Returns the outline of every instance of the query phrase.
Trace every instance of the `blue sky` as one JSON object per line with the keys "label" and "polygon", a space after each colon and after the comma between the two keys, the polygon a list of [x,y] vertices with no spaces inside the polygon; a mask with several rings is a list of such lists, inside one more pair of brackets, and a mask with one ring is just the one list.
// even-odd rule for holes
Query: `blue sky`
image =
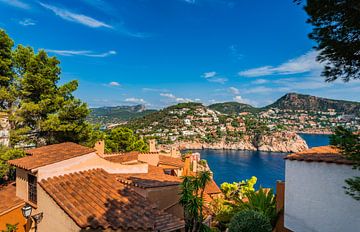
{"label": "blue sky", "polygon": [[329,84],[320,76],[322,66],[315,61],[316,53],[312,48],[314,43],[306,37],[311,27],[305,23],[306,15],[300,6],[294,5],[291,0],[272,1],[268,0],[77,0],[50,1],[0,0],[0,27],[6,30],[16,43],[32,46],[36,49],[44,49],[61,60],[62,74],[62,83],[76,78],[80,84],[75,94],[92,107],[137,104],[146,104],[148,108],[158,108],[184,101],[198,101],[207,105],[215,102],[236,101],[261,106],[269,104],[287,92],[295,92],[331,98],[360,101],[360,81],[345,84],[340,81]]}

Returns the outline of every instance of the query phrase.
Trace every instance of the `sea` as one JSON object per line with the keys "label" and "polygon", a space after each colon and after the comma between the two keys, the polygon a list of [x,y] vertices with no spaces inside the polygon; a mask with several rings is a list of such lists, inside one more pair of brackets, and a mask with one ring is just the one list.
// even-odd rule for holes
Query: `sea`
{"label": "sea", "polygon": [[[224,182],[237,182],[256,176],[257,180],[256,188],[262,187],[275,189],[277,180],[285,180],[285,162],[283,158],[289,153],[253,151],[233,150],[219,150],[205,149],[203,150],[192,150],[192,151],[201,153],[201,159],[206,159],[214,175],[214,180],[219,186]],[[329,143],[329,139],[328,135],[299,134],[307,143],[309,147],[328,145]]]}

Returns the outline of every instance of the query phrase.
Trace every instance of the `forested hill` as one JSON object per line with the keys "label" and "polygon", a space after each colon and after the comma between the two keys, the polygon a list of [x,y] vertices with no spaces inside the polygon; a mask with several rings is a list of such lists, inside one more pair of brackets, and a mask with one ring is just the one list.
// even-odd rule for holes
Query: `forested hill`
{"label": "forested hill", "polygon": [[270,108],[287,109],[297,110],[314,111],[328,111],[328,109],[334,109],[335,111],[347,114],[353,114],[360,115],[360,103],[358,102],[339,100],[330,99],[313,96],[294,93],[288,93],[269,106],[265,107],[266,109]]}
{"label": "forested hill", "polygon": [[90,111],[91,111],[89,117],[88,115],[88,120],[92,123],[98,123],[102,125],[114,123],[120,123],[133,119],[140,118],[151,113],[156,112],[156,110],[146,109],[144,105],[136,105],[134,106],[121,106],[109,107],[91,108]]}
{"label": "forested hill", "polygon": [[354,102],[341,100],[337,100],[324,98],[308,95],[299,94],[295,93],[288,93],[280,98],[272,104],[265,107],[260,108],[256,108],[246,104],[234,102],[217,103],[209,106],[209,108],[226,114],[237,114],[243,112],[250,112],[255,113],[266,110],[272,108],[277,108],[283,110],[293,110],[316,111],[321,111],[325,112],[329,109],[333,109],[337,112],[347,114],[351,114],[360,115],[360,102]]}
{"label": "forested hill", "polygon": [[237,114],[243,112],[259,113],[258,112],[262,109],[256,108],[248,104],[241,103],[235,102],[225,102],[223,103],[216,103],[208,106],[208,108],[212,109],[225,114]]}

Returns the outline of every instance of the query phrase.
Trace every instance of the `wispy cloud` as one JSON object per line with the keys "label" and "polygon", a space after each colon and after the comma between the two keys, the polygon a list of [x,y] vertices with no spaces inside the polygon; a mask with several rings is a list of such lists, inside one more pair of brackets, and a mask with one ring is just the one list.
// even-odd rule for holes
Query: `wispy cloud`
{"label": "wispy cloud", "polygon": [[213,71],[208,72],[203,73],[203,75],[202,76],[207,79],[207,78],[211,78],[216,76],[217,74],[217,72]]}
{"label": "wispy cloud", "polygon": [[206,72],[201,75],[201,77],[205,78],[207,81],[217,83],[223,84],[229,80],[225,77],[222,77],[218,75],[218,73],[214,71],[209,71],[211,72]]}
{"label": "wispy cloud", "polygon": [[142,88],[142,91],[147,92],[167,92],[168,90],[167,89],[153,88]]}
{"label": "wispy cloud", "polygon": [[241,60],[243,58],[243,54],[241,54],[238,50],[238,49],[237,45],[231,45],[230,47],[229,45],[230,56],[232,56],[235,62],[236,61]]}
{"label": "wispy cloud", "polygon": [[164,97],[170,100],[170,102],[175,102],[179,103],[184,102],[193,102],[193,100],[188,98],[186,98],[178,97],[171,93],[160,93],[160,96]]}
{"label": "wispy cloud", "polygon": [[235,95],[240,94],[240,93],[239,89],[238,89],[234,87],[229,87],[229,91],[233,94]]}
{"label": "wispy cloud", "polygon": [[47,52],[56,54],[62,56],[82,56],[98,58],[102,58],[117,54],[116,51],[111,50],[111,51],[106,52],[102,53],[96,53],[92,51],[86,50],[60,50],[46,49]]}
{"label": "wispy cloud", "polygon": [[122,85],[118,82],[114,81],[110,82],[107,84],[110,86],[117,87]]}
{"label": "wispy cloud", "polygon": [[316,61],[317,51],[310,51],[305,54],[290,60],[278,66],[265,66],[247,70],[238,73],[240,76],[251,77],[265,76],[272,75],[285,75],[303,73],[310,72],[322,69],[322,65]]}
{"label": "wispy cloud", "polygon": [[112,29],[113,27],[110,25],[85,15],[72,12],[66,9],[47,4],[43,3],[38,3],[45,8],[52,11],[55,14],[61,18],[68,21],[74,22],[90,27],[94,28],[98,28],[103,27]]}
{"label": "wispy cloud", "polygon": [[251,82],[253,84],[264,84],[268,82],[268,80],[264,79],[257,79]]}
{"label": "wispy cloud", "polygon": [[145,104],[147,103],[144,99],[140,98],[136,98],[132,97],[130,98],[126,98],[125,101],[126,102],[140,104]]}
{"label": "wispy cloud", "polygon": [[36,25],[36,21],[30,18],[26,18],[24,19],[19,21],[19,24],[23,26],[32,26]]}
{"label": "wispy cloud", "polygon": [[0,0],[0,3],[2,3],[18,8],[25,9],[29,9],[31,8],[30,5],[22,1],[18,0]]}

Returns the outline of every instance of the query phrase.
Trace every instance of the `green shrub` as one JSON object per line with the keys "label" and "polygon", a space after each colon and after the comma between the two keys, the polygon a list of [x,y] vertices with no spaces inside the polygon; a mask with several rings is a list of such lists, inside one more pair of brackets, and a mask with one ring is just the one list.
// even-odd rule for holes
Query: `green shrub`
{"label": "green shrub", "polygon": [[261,213],[251,210],[247,210],[237,213],[231,220],[229,226],[229,232],[270,232],[272,231],[272,227],[268,218]]}

